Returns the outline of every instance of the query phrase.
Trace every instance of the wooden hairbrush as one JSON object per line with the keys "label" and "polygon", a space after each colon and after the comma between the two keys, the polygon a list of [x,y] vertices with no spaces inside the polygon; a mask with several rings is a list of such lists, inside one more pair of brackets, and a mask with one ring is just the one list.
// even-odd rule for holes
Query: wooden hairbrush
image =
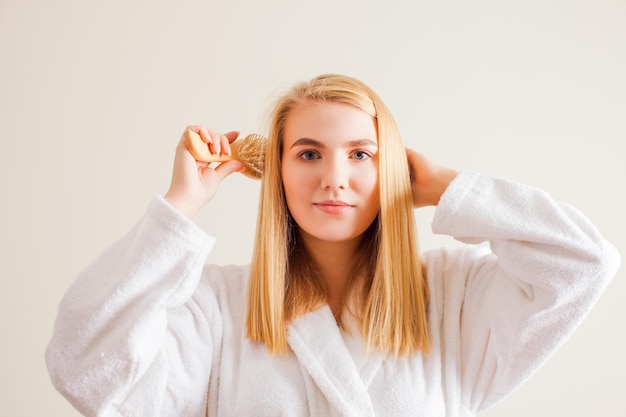
{"label": "wooden hairbrush", "polygon": [[259,134],[251,134],[242,139],[230,143],[231,155],[218,155],[210,152],[208,144],[203,141],[199,134],[187,128],[184,134],[184,142],[188,150],[197,161],[210,163],[215,162],[225,162],[231,160],[238,160],[244,167],[243,173],[249,177],[255,179],[259,179],[262,177],[264,165],[264,155],[266,138]]}

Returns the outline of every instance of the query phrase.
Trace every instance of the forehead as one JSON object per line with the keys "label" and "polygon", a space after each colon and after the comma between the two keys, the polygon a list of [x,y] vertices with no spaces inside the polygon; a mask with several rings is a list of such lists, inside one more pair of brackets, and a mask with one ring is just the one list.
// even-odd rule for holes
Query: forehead
{"label": "forehead", "polygon": [[376,124],[374,118],[365,112],[351,105],[339,103],[319,102],[307,102],[297,106],[291,110],[286,120],[283,140],[287,146],[297,140],[303,138],[309,138],[321,141],[335,141],[361,139],[369,139],[377,143],[377,137]]}

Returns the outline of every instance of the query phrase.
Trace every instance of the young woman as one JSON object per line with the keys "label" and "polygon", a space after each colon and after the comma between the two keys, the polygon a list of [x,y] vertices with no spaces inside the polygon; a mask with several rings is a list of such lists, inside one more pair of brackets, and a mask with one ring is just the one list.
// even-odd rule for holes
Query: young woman
{"label": "young woman", "polygon": [[[177,149],[171,186],[163,198],[157,196],[135,228],[108,249],[81,274],[61,302],[54,334],[47,351],[47,362],[54,385],[85,415],[116,416],[472,416],[497,402],[519,385],[551,355],[587,313],[618,267],[620,257],[582,214],[534,188],[470,172],[459,172],[433,164],[421,155],[403,147],[397,127],[383,103],[367,86],[347,76],[325,75],[296,86],[277,102],[269,131],[253,259],[249,266],[203,265],[214,242],[190,220],[213,196],[222,179],[243,167],[235,161],[212,168],[194,160],[181,141]],[[463,247],[418,253],[413,213],[414,207],[437,205],[432,229],[468,243]],[[200,126],[193,126],[214,153],[227,153],[236,133],[221,135]]]}

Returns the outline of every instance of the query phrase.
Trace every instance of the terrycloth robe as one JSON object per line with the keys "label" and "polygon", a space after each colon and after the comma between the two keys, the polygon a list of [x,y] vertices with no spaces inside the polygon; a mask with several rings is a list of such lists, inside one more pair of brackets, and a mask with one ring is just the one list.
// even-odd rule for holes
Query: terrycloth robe
{"label": "terrycloth robe", "polygon": [[618,268],[619,256],[582,214],[568,206],[556,203],[545,192],[508,181],[464,171],[450,184],[436,210],[433,222],[433,232],[451,235],[469,244],[456,248],[436,250],[423,254],[431,296],[428,311],[433,352],[395,359],[373,352],[368,356],[357,325],[350,333],[339,330],[328,305],[296,319],[288,328],[289,353],[271,356],[264,344],[245,338],[246,295],[249,267],[204,265],[214,240],[158,196],[136,226],[83,271],[63,297],[46,357],[53,385],[79,410],[87,416],[394,416],[472,416],[496,403],[518,386],[550,356],[585,316]]}

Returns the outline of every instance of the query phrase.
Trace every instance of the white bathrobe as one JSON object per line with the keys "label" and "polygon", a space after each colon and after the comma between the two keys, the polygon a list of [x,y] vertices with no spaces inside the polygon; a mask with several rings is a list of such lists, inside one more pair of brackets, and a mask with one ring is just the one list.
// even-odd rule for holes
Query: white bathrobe
{"label": "white bathrobe", "polygon": [[424,254],[431,297],[428,310],[433,353],[395,359],[375,353],[367,355],[357,327],[350,334],[340,331],[328,306],[298,318],[288,329],[289,353],[271,356],[264,344],[245,338],[246,293],[249,267],[203,265],[215,241],[158,196],[142,219],[127,235],[112,245],[80,275],[61,301],[53,336],[45,356],[53,384],[85,416],[353,416],[472,416],[496,403],[518,386],[550,356],[585,316],[618,268],[620,255],[602,238],[586,218],[569,206],[557,204],[541,190],[464,171],[450,184],[435,212],[433,232],[450,235],[469,244],[459,248],[435,250]]}

